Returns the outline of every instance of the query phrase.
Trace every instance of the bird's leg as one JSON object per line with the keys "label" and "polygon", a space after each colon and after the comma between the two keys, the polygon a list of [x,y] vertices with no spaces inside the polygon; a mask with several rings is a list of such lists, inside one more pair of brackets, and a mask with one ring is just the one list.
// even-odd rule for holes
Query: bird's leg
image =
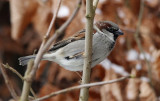
{"label": "bird's leg", "polygon": [[80,80],[78,82],[80,85],[82,81],[82,77],[80,73],[76,71],[74,72],[79,76]]}

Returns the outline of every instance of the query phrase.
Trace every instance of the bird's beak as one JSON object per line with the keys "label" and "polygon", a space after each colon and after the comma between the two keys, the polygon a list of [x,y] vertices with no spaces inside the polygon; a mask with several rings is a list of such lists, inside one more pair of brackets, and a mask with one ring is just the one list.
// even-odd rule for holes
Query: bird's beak
{"label": "bird's beak", "polygon": [[119,35],[123,35],[123,32],[119,29],[120,30],[116,31],[116,34]]}

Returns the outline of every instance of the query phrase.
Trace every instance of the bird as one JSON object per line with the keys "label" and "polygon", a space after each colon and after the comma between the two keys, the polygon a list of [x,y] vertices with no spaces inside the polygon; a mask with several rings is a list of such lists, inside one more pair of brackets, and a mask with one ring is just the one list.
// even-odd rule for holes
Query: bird
{"label": "bird", "polygon": [[[54,62],[58,64],[67,70],[72,71],[82,71],[83,69],[85,54],[84,56],[85,46],[85,34],[86,30],[84,29],[83,29],[79,31],[72,36],[68,38],[63,40],[56,43],[43,55],[41,60],[46,60]],[[123,33],[118,26],[118,25],[111,21],[97,21],[93,26],[93,32],[92,47],[92,51],[91,56],[92,54],[91,64],[91,68],[95,67],[95,66],[101,62],[110,54],[114,47],[118,36],[123,35]],[[35,59],[36,55],[35,53],[34,55],[32,55],[21,57],[19,58],[19,62],[21,66],[27,65],[28,61],[31,59]]]}

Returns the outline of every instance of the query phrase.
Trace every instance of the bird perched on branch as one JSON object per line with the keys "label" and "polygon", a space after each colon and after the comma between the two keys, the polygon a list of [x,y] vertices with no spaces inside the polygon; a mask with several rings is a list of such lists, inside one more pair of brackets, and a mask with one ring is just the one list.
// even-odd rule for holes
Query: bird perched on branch
{"label": "bird perched on branch", "polygon": [[[59,65],[68,70],[73,71],[82,71],[83,69],[84,60],[85,36],[85,30],[82,30],[80,31],[74,35],[68,38],[58,42],[54,44],[52,48],[50,49],[43,55],[42,60],[45,60],[52,61],[59,64]],[[91,67],[93,67],[98,64],[106,58],[110,53],[114,47],[115,45],[116,39],[117,39],[119,35],[123,35],[123,32],[119,29],[118,25],[110,21],[99,21],[95,23],[93,29],[92,50],[92,54]],[[24,66],[25,65],[27,64],[30,59],[33,59],[37,56],[35,55],[28,55],[30,56],[20,57],[19,59],[20,65]]]}

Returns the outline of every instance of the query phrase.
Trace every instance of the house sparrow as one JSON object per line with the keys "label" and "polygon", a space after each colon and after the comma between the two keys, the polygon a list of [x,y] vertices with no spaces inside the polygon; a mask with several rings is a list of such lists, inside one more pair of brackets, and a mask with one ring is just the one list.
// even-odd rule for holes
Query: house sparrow
{"label": "house sparrow", "polygon": [[[82,71],[83,69],[84,60],[85,34],[85,30],[83,30],[70,37],[69,38],[58,42],[54,44],[52,48],[50,49],[43,55],[42,60],[54,61],[56,63],[68,70],[73,71]],[[114,48],[116,40],[119,35],[123,35],[123,32],[119,29],[118,25],[110,21],[99,21],[94,24],[93,31],[92,51],[92,62],[91,67],[93,67],[98,64],[106,58],[112,50]],[[20,65],[24,66],[25,65],[28,63],[29,59],[33,59],[37,56],[35,55],[29,55],[31,56],[20,57],[19,59]]]}

